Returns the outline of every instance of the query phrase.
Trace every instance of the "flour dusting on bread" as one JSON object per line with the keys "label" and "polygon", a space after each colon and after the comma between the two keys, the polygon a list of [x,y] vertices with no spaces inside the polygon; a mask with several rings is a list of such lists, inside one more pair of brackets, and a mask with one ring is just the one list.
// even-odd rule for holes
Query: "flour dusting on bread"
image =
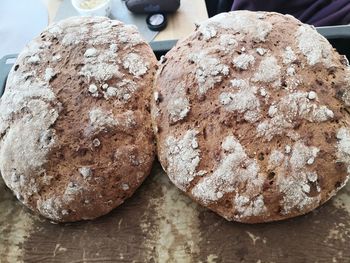
{"label": "flour dusting on bread", "polygon": [[186,190],[188,186],[193,179],[196,175],[196,169],[200,161],[200,152],[198,144],[196,137],[198,132],[194,130],[188,130],[182,138],[176,138],[172,136],[167,137],[166,142],[166,150],[167,170],[173,183],[177,186],[182,190]]}
{"label": "flour dusting on bread", "polygon": [[149,109],[149,99],[155,71],[156,59],[151,49],[134,27],[126,26],[121,22],[102,17],[73,17],[51,25],[25,47],[19,55],[15,64],[8,77],[6,88],[0,102],[0,170],[5,183],[22,203],[35,212],[55,221],[66,222],[95,218],[107,213],[129,198],[149,173],[154,157],[154,146]]}
{"label": "flour dusting on bread", "polygon": [[[157,98],[152,101],[152,117],[157,139],[159,160],[176,186],[196,201],[227,219],[249,223],[273,221],[292,217],[307,213],[325,202],[343,186],[349,178],[350,140],[348,107],[350,103],[350,69],[347,61],[334,50],[325,38],[318,34],[316,30],[292,17],[275,13],[261,12],[236,11],[220,14],[201,23],[195,32],[167,53],[160,64],[154,87]],[[192,148],[189,142],[195,138],[200,148]],[[188,141],[184,147],[184,138]],[[177,155],[171,155],[169,149]]]}

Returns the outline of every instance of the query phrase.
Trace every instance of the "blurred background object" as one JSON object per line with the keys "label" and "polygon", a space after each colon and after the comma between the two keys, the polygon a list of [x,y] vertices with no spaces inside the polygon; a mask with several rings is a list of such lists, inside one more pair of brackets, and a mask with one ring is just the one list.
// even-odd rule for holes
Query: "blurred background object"
{"label": "blurred background object", "polygon": [[218,13],[233,10],[267,11],[279,12],[279,13],[292,15],[304,23],[310,24],[316,26],[324,26],[343,25],[350,24],[350,0],[272,0],[206,0],[208,12],[210,17]]}
{"label": "blurred background object", "polygon": [[163,13],[172,13],[177,11],[180,6],[180,0],[125,0],[126,5],[129,10],[134,13],[142,14]]}
{"label": "blurred background object", "polygon": [[316,26],[318,31],[328,39],[331,43],[340,53],[345,55],[350,58],[350,0],[276,0],[206,0],[206,5],[209,17],[211,17],[219,13],[226,12],[233,10],[268,11],[278,12],[284,14],[288,14],[292,15],[304,23],[310,24]]}
{"label": "blurred background object", "polygon": [[80,15],[85,16],[104,16],[108,17],[110,15],[112,4],[111,0],[71,0],[71,2],[73,6]]}
{"label": "blurred background object", "polygon": [[[176,12],[168,14],[167,19],[167,26],[163,31],[159,32],[151,31],[146,24],[146,20],[147,14],[135,14],[129,11],[124,0],[111,0],[112,7],[111,11],[110,18],[119,20],[127,24],[133,24],[137,27],[141,34],[148,42],[155,41],[161,41],[176,40],[185,37],[195,29],[195,24],[208,18],[205,2],[205,0],[181,0],[181,4]],[[79,14],[72,5],[71,0],[41,0],[47,2],[50,16],[50,22],[53,22],[61,20],[71,16],[79,15]],[[175,2],[172,8],[176,8],[180,2],[180,0],[160,0],[162,1]]]}
{"label": "blurred background object", "polygon": [[49,19],[47,10],[43,2],[38,0],[1,0],[0,3],[0,57],[10,54],[17,53],[23,49],[26,44],[40,33],[48,24]]}

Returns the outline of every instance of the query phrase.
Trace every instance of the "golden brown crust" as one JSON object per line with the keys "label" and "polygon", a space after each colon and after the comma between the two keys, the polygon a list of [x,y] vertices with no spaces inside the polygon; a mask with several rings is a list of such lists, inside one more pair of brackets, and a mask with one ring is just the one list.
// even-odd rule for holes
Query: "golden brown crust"
{"label": "golden brown crust", "polygon": [[349,104],[347,100],[350,87],[350,70],[346,59],[335,51],[328,42],[311,27],[303,24],[294,18],[274,13],[240,11],[221,14],[206,21],[190,36],[176,45],[161,61],[154,88],[154,98],[152,104],[152,116],[160,161],[173,183],[195,200],[229,220],[251,223],[279,220],[307,213],[325,202],[343,186],[348,178],[350,166],[350,140],[349,115],[346,108]]}
{"label": "golden brown crust", "polygon": [[32,41],[20,55],[9,77],[5,93],[0,102],[0,108],[7,110],[1,112],[0,167],[2,175],[6,183],[23,203],[36,212],[52,220],[61,222],[95,218],[107,213],[133,194],[149,173],[154,157],[154,146],[149,109],[149,101],[156,63],[156,59],[150,47],[140,36],[135,28],[103,17],[87,18],[79,18],[75,17],[62,21],[47,28],[39,37]]}

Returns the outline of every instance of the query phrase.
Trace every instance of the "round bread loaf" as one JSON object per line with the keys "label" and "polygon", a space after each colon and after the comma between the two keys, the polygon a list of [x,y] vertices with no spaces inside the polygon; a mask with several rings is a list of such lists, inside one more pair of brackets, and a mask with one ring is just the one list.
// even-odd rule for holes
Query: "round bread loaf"
{"label": "round bread loaf", "polygon": [[107,213],[119,205],[137,189],[149,173],[154,159],[155,149],[151,125],[150,106],[151,89],[157,61],[150,47],[141,37],[134,26],[127,26],[120,22],[101,17],[87,18],[77,17],[62,21],[49,27],[37,38],[32,41],[19,56],[8,78],[5,92],[0,102],[0,170],[6,184],[15,194],[20,201],[34,211],[52,220],[62,222],[92,219]]}
{"label": "round bread loaf", "polygon": [[275,13],[239,11],[220,14],[202,23],[192,35],[177,44],[162,60],[156,77],[152,107],[153,126],[156,134],[159,159],[172,182],[193,199],[229,220],[250,223],[264,222],[284,219],[307,213],[325,202],[343,187],[349,177],[350,165],[350,130],[349,126],[350,86],[350,69],[346,58],[338,54],[324,37],[318,34],[314,28],[304,24],[292,17]]}

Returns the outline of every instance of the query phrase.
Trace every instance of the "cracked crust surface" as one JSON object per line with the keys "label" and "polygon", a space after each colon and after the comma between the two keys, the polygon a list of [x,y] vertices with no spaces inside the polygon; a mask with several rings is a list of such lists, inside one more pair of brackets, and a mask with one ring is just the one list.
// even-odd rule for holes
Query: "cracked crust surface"
{"label": "cracked crust surface", "polygon": [[192,35],[177,44],[161,61],[156,78],[152,103],[152,120],[157,139],[157,148],[160,161],[172,182],[196,201],[230,220],[251,223],[274,221],[297,216],[311,211],[331,198],[348,181],[350,169],[350,138],[349,113],[350,69],[346,58],[338,54],[327,41],[312,28],[289,16],[275,13],[238,11],[218,15],[202,23]]}
{"label": "cracked crust surface", "polygon": [[51,25],[27,46],[20,54],[14,67],[9,75],[5,92],[0,101],[0,170],[6,184],[15,194],[20,201],[34,211],[52,220],[62,222],[92,219],[105,214],[122,203],[138,188],[150,171],[154,156],[154,147],[149,108],[149,101],[156,63],[156,59],[150,47],[140,36],[135,27],[100,17],[89,18],[75,17]]}

